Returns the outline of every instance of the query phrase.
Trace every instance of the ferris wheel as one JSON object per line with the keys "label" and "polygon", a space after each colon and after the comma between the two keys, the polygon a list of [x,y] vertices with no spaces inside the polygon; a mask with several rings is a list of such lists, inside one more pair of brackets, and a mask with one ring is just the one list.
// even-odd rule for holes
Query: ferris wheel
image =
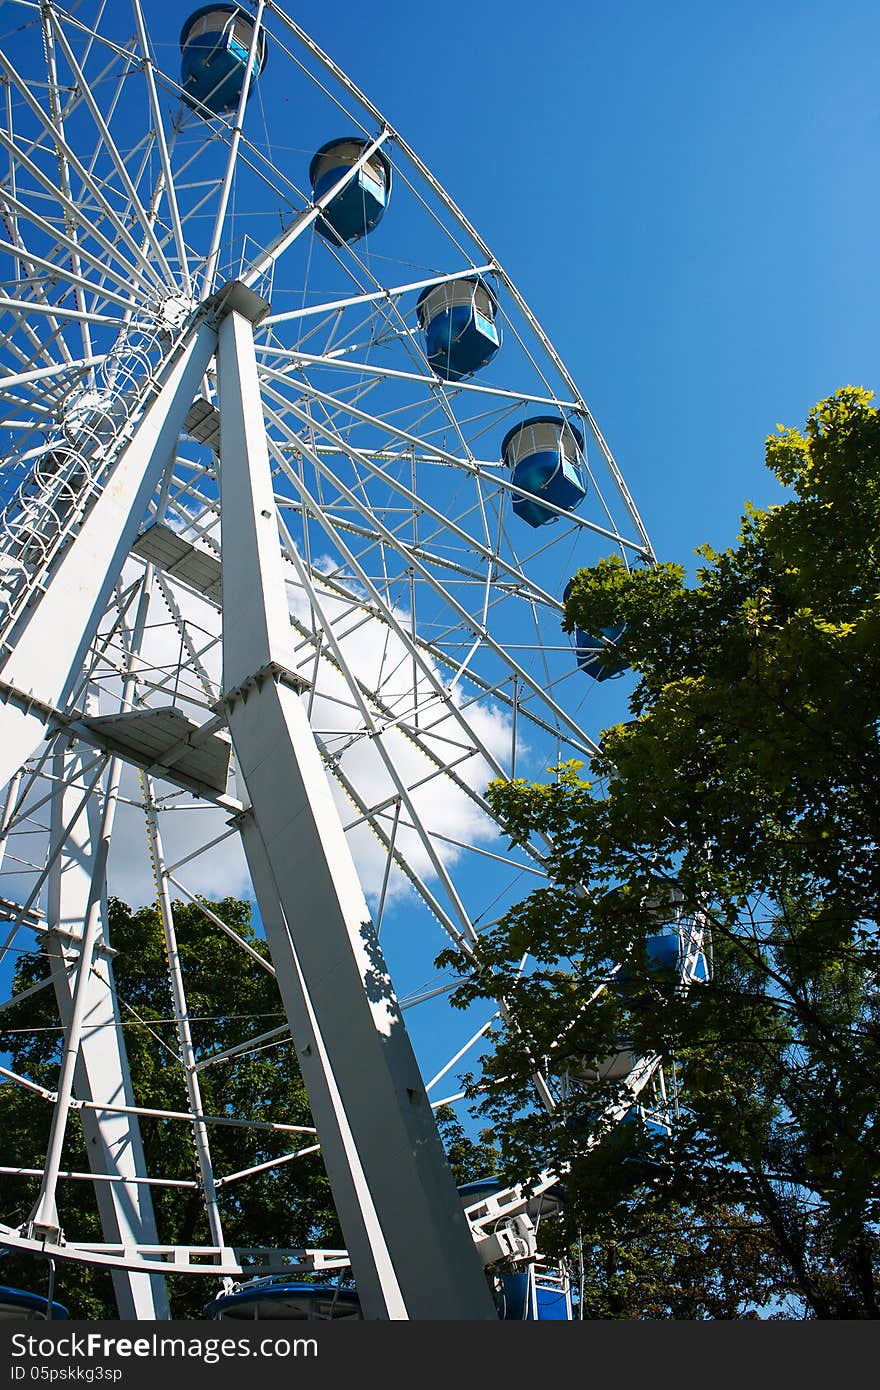
{"label": "ferris wheel", "polygon": [[[39,1199],[20,1226],[0,1229],[9,1247],[83,1259],[113,1269],[123,1316],[166,1317],[165,1271],[232,1279],[252,1273],[352,1267],[366,1317],[493,1317],[478,1246],[487,1231],[469,1219],[442,1156],[432,1111],[462,1099],[459,1075],[478,1055],[499,1015],[447,1017],[452,979],[433,966],[445,944],[472,951],[481,931],[544,878],[545,845],[511,848],[484,795],[489,780],[534,775],[595,750],[597,691],[613,667],[614,632],[563,634],[564,587],[575,570],[613,552],[628,566],[653,560],[650,542],[611,450],[551,341],[488,246],[404,139],[277,3],[204,5],[172,31],[165,6],[8,2],[0,16],[0,315],[0,808],[0,911],[6,952],[28,942],[50,958],[63,1044]],[[345,1238],[345,1252],[236,1252],[224,1241],[222,1186],[213,1159],[171,902],[196,903],[227,940],[231,932],[204,901],[228,892],[254,899],[303,1075]],[[138,1126],[149,1110],[132,1090],[106,924],[108,893],[128,897],[152,883],[164,929],[179,1060],[212,1242],[202,1249],[162,1246]],[[63,1143],[74,1106],[88,1137],[105,1241],[85,1241],[65,1225]],[[657,1068],[633,1057],[634,1094],[649,1094]],[[4,1185],[20,1171],[9,1153],[0,1157]],[[7,1085],[34,1083],[4,1067]]]}

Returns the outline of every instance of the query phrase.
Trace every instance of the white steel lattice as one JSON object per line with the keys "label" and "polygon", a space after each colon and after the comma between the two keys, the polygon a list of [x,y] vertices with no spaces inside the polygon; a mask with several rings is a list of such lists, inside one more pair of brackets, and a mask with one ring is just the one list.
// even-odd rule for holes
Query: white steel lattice
{"label": "white steel lattice", "polygon": [[[168,943],[174,1018],[198,1160],[197,1182],[210,1217],[211,1248],[173,1251],[175,1267],[230,1276],[254,1267],[223,1246],[223,1192],[254,1173],[216,1174],[196,1078],[202,1059],[190,1031],[186,982],[174,952],[172,901],[255,893],[271,950],[288,1020],[277,1031],[313,1029],[323,1058],[310,1083],[337,1205],[373,1316],[417,1316],[414,1288],[431,1250],[386,1249],[385,1214],[409,1188],[412,1213],[422,1199],[400,1157],[396,1192],[362,1132],[347,1133],[338,1047],[386,1027],[371,1000],[359,1024],[322,1014],[321,962],[291,925],[292,897],[273,843],[289,786],[261,785],[263,719],[294,758],[329,857],[327,898],[342,902],[340,931],[357,959],[357,916],[369,917],[390,1034],[418,1053],[426,1109],[461,1101],[460,1073],[473,1063],[496,1020],[465,1014],[454,1037],[446,1003],[455,981],[433,965],[448,940],[470,950],[482,930],[544,877],[542,844],[511,848],[484,795],[489,779],[539,775],[563,758],[587,756],[612,704],[583,671],[561,625],[563,587],[575,569],[613,552],[628,566],[653,561],[647,535],[607,442],[552,344],[499,262],[427,168],[372,104],[275,2],[244,6],[253,43],[268,46],[257,98],[214,113],[189,101],[164,56],[178,37],[151,6],[8,4],[0,48],[0,258],[2,262],[0,380],[0,714],[6,721],[0,889],[10,949],[31,931],[68,934],[77,979],[106,948],[106,891],[147,902],[152,868]],[[8,1240],[26,1249],[42,1238],[79,1257],[130,1269],[116,1293],[140,1317],[163,1306],[148,1261],[166,1259],[146,1202],[127,1231],[106,1224],[102,1247],[65,1228],[60,1156],[67,1111],[83,1101],[72,1060],[55,1090],[37,1087],[60,1121],[37,1209]],[[542,525],[530,526],[513,508],[532,495],[502,459],[502,439],[520,420],[551,417],[586,442],[576,462],[586,496],[576,509],[542,494]],[[440,375],[424,335],[428,305],[496,310],[499,350],[479,371]],[[350,243],[327,233],[327,216],[379,156],[388,161],[390,198],[380,227]],[[322,192],[309,187],[310,154],[340,135],[355,135],[362,153]],[[46,895],[78,841],[79,918]],[[471,1257],[451,1253],[439,1207],[423,1217],[442,1264]],[[316,1255],[263,1253],[273,1268],[327,1268]],[[121,1027],[95,1075],[124,1074]],[[131,1095],[122,1107],[133,1143],[150,1108]],[[83,1041],[75,984],[63,1026],[68,1044]],[[634,1058],[630,1102],[656,1073],[656,1063]],[[294,102],[299,148],[278,150]],[[252,949],[206,907],[232,951]],[[144,1187],[139,1168],[94,1179]],[[268,1169],[296,1158],[290,1149],[262,1163]],[[253,1049],[275,1035],[254,1023]]]}

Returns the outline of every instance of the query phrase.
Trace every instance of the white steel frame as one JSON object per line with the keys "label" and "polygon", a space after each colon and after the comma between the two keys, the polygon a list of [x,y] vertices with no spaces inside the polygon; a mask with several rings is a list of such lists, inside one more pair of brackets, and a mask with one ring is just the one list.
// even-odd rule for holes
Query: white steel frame
{"label": "white steel frame", "polygon": [[[98,0],[89,14],[13,0],[4,11],[33,23],[41,67],[0,40],[0,254],[9,273],[0,302],[6,337],[0,380],[0,526],[0,786],[7,784],[0,839],[15,896],[0,905],[10,924],[3,954],[29,929],[47,942],[64,1030],[63,1064],[55,1091],[0,1069],[53,1106],[52,1137],[37,1204],[23,1230],[2,1230],[3,1243],[109,1266],[126,1316],[167,1317],[162,1269],[231,1278],[252,1271],[353,1267],[366,1317],[491,1318],[482,1263],[535,1254],[519,1189],[463,1212],[431,1119],[438,1085],[479,1048],[499,1016],[466,1024],[467,1041],[422,1080],[402,1018],[408,1008],[438,1006],[455,982],[426,980],[398,1002],[378,942],[402,885],[439,934],[469,953],[492,918],[543,874],[544,844],[509,845],[483,794],[487,779],[518,776],[533,739],[557,759],[594,752],[582,707],[588,684],[561,629],[561,586],[576,566],[613,549],[627,564],[653,561],[649,539],[609,447],[549,338],[485,243],[408,144],[274,0],[254,3],[252,55],[265,28],[273,67],[324,103],[329,135],[343,118],[366,138],[363,157],[316,203],[275,160],[246,89],[229,118],[189,112],[174,77],[157,64],[141,0],[131,3],[132,36]],[[294,1038],[349,1252],[234,1251],[223,1243],[222,1188],[259,1170],[217,1175],[211,1159],[211,1126],[260,1122],[203,1114],[199,1070],[224,1058],[199,1056],[193,1044],[171,902],[179,892],[277,979],[288,1021],[253,1038],[253,1048],[287,1032]],[[120,1028],[84,1029],[83,1020],[119,1021],[105,925],[105,871],[114,817],[134,805],[144,813],[190,1109],[171,1116],[191,1126],[212,1244],[199,1250],[162,1247],[151,1211],[150,1186],[195,1181],[148,1176],[139,1144],[139,1117]],[[588,505],[533,532],[511,514],[515,487],[499,460],[498,438],[516,415],[550,412],[576,419],[587,438]],[[466,274],[492,276],[504,318],[503,371],[448,384],[431,372],[415,324],[418,293]],[[385,269],[366,244],[333,249],[314,231],[322,210],[379,147],[396,169],[388,225],[402,202],[431,244],[421,273]],[[236,833],[242,842],[273,963],[254,952],[186,886],[187,866]],[[62,1168],[63,1138],[72,1111],[98,1140],[93,1173],[106,1239],[99,1246],[64,1231],[58,1184],[87,1179]],[[173,849],[174,813],[190,798],[229,817],[194,850]],[[372,921],[353,860],[367,830],[382,859]],[[263,1169],[316,1151],[314,1132],[279,1120],[263,1124],[296,1147]],[[655,1058],[635,1067],[620,1113],[658,1079]],[[143,90],[150,129],[134,129],[127,103],[134,82]],[[309,303],[313,256],[334,287]],[[437,822],[434,802],[454,795],[458,819]],[[123,766],[140,769],[140,792],[125,793]],[[553,1108],[552,1086],[538,1075],[538,1095]],[[263,200],[271,211],[257,223],[245,219]],[[52,835],[38,848],[46,806]],[[113,1166],[120,1137],[129,1159]]]}

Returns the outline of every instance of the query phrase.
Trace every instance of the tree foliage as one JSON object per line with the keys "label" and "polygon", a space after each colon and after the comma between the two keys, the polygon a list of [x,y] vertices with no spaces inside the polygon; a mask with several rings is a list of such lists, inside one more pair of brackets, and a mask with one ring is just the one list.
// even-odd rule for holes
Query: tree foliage
{"label": "tree foliage", "polygon": [[[637,676],[629,721],[607,730],[585,781],[577,764],[562,765],[548,784],[495,783],[489,793],[514,842],[549,836],[551,884],[515,907],[481,939],[479,966],[457,998],[504,995],[517,1025],[504,1031],[481,1079],[492,1083],[480,1106],[496,1125],[506,1170],[518,1176],[560,1163],[569,1198],[558,1240],[582,1242],[585,1306],[596,1316],[732,1317],[759,1307],[769,1316],[878,1317],[880,1192],[880,992],[878,982],[880,627],[880,419],[865,390],[847,387],[814,408],[803,431],[779,428],[766,445],[767,464],[792,495],[766,511],[748,505],[737,545],[720,554],[704,547],[694,585],[674,563],[629,570],[614,557],[574,576],[563,622],[568,631],[624,627],[618,646]],[[671,1138],[608,1122],[608,1107],[622,1098],[618,1083],[570,1082],[625,1046],[639,1057],[660,1055],[681,1099]],[[657,972],[645,943],[670,918],[673,885],[684,924],[706,923],[715,961],[710,983],[687,988]],[[533,1103],[535,1067],[568,1080],[563,1107],[550,1117]],[[627,988],[609,976],[622,961]]]}

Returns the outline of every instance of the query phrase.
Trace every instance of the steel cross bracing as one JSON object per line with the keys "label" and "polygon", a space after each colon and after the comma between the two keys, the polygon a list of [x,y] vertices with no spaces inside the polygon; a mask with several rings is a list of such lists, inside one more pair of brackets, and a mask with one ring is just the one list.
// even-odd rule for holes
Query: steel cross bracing
{"label": "steel cross bracing", "polygon": [[[491,777],[541,776],[554,762],[595,752],[590,686],[560,625],[564,584],[576,567],[613,552],[626,564],[651,562],[651,546],[618,466],[558,352],[488,247],[411,148],[325,53],[274,2],[249,7],[270,48],[260,93],[219,114],[188,106],[164,58],[176,45],[145,7],[9,3],[0,43],[0,785],[7,783],[0,833],[3,956],[31,938],[51,958],[67,1062],[53,1091],[4,1066],[0,1075],[53,1108],[53,1137],[37,1206],[8,1243],[96,1261],[116,1270],[120,1308],[163,1314],[162,1265],[236,1278],[259,1269],[327,1269],[350,1257],[371,1316],[488,1316],[480,1268],[494,1248],[478,1211],[465,1218],[439,1153],[430,1116],[439,1080],[461,1096],[460,1067],[476,1059],[498,1019],[475,1015],[439,1052],[435,1038],[454,979],[436,974],[432,959],[448,938],[467,948],[544,873],[545,844],[509,845],[484,793]],[[350,1255],[225,1249],[223,1191],[250,1174],[214,1172],[210,1140],[215,1124],[262,1125],[292,1146],[253,1172],[315,1152],[315,1135],[287,1122],[201,1114],[199,1074],[226,1062],[193,1046],[184,973],[175,962],[173,897],[179,893],[279,982],[287,1022],[254,1032],[254,1049],[282,1033],[297,1038]],[[124,1038],[131,1007],[115,988],[105,925],[106,874],[135,821],[149,846],[169,953],[177,1061],[185,1073],[188,1109],[170,1118],[191,1128],[198,1158],[196,1177],[146,1174],[137,1129],[157,1112],[140,1104],[127,1072]],[[574,419],[589,443],[581,462],[588,496],[577,512],[546,502],[546,524],[532,530],[512,510],[524,494],[499,456],[502,434],[527,415]],[[456,382],[438,377],[428,361],[415,307],[419,293],[465,276],[488,276],[497,291],[502,348],[488,369]],[[375,258],[367,243],[334,244],[320,235],[321,216],[378,150],[394,168],[394,189]],[[348,979],[345,1012],[325,980],[333,947],[296,923],[306,898],[274,831],[310,819],[326,872],[310,912],[332,917]],[[365,139],[361,157],[315,200],[296,151],[279,154],[279,104],[293,100],[306,144],[355,128]],[[273,964],[234,934],[199,896],[243,842]],[[98,1137],[91,1179],[99,1195],[105,1239],[99,1249],[64,1227],[64,1184],[87,1180],[65,1166],[61,1148],[71,1116]],[[163,1184],[196,1184],[209,1218],[213,1246],[164,1248],[153,1226],[149,1193]],[[488,1206],[493,1227],[507,1210],[509,1255],[526,1258],[530,1198],[512,1193]],[[361,877],[401,996],[399,1009],[374,936],[367,978],[360,929],[370,919]],[[655,1063],[635,1065],[623,1089],[659,1084]],[[0,1154],[0,1171],[10,1177],[34,1166]],[[370,1134],[367,1112],[385,1105],[382,1136]],[[553,1107],[555,1078],[539,1076],[544,1103]],[[402,1014],[424,1060],[416,1070]],[[272,728],[272,767],[258,756]],[[120,1135],[130,1157],[113,1167]],[[412,1167],[414,1142],[428,1167]]]}
{"label": "steel cross bracing", "polygon": [[[58,766],[51,810],[53,831],[59,842],[49,881],[49,930],[46,941],[60,1016],[69,1034],[80,979],[85,983],[84,1028],[76,1056],[77,1073],[72,1079],[79,1099],[108,1099],[132,1106],[134,1097],[121,1030],[121,1017],[113,976],[112,956],[105,935],[106,903],[102,889],[95,947],[88,973],[83,975],[83,927],[87,920],[98,828],[96,803],[91,802],[74,821],[69,833],[63,834],[75,794],[65,773],[72,770],[75,778],[81,770]],[[137,1115],[122,1113],[111,1115],[83,1110],[80,1114],[93,1174],[122,1179],[114,1183],[96,1182],[95,1189],[104,1232],[116,1232],[121,1244],[158,1241],[150,1188],[139,1181],[146,1171]],[[168,1318],[171,1314],[162,1278],[114,1270],[114,1288],[121,1317],[136,1319]],[[48,1230],[50,1237],[59,1226],[54,1195],[49,1195]],[[57,765],[81,756],[66,750],[61,739],[54,756]]]}

